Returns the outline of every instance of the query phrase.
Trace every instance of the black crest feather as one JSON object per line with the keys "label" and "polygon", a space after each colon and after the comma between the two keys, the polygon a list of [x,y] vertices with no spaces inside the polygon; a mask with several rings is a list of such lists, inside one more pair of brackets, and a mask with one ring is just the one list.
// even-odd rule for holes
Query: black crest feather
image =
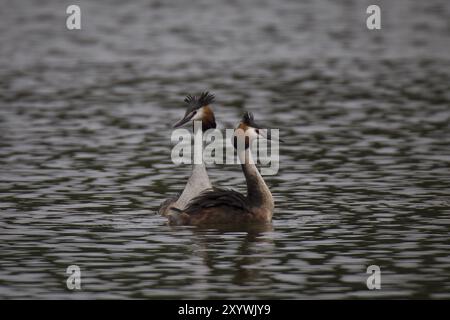
{"label": "black crest feather", "polygon": [[245,112],[241,121],[248,126],[255,128],[262,128],[260,125],[255,122],[253,114],[250,112]]}
{"label": "black crest feather", "polygon": [[196,109],[197,109],[210,104],[214,102],[215,98],[215,96],[207,91],[200,93],[200,96],[197,96],[187,95],[185,99],[184,100],[185,103],[189,104],[189,108]]}
{"label": "black crest feather", "polygon": [[192,102],[193,100],[194,102],[195,97],[191,96],[193,95],[188,94],[184,100],[184,102],[188,103],[188,104]]}
{"label": "black crest feather", "polygon": [[245,112],[242,119],[242,122],[250,126],[254,123],[254,117],[252,113],[250,112]]}

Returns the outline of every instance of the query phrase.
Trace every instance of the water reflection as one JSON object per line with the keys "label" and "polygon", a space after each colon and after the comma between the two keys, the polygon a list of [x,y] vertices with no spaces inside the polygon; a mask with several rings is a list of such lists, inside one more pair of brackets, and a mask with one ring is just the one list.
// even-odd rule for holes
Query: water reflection
{"label": "water reflection", "polygon": [[[210,276],[214,278],[229,274],[231,277],[231,283],[245,286],[262,280],[259,270],[252,267],[258,265],[265,257],[270,256],[273,251],[273,239],[270,238],[270,232],[274,230],[271,224],[266,225],[250,226],[243,228],[218,227],[214,230],[206,229],[194,229],[192,240],[197,248],[196,253],[202,258],[205,265],[208,268]],[[224,248],[223,242],[227,243]]]}

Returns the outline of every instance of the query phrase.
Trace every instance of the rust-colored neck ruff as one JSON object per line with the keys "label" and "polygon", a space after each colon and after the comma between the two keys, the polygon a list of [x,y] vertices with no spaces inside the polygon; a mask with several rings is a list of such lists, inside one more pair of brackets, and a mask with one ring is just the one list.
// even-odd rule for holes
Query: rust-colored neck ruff
{"label": "rust-colored neck ruff", "polygon": [[214,114],[210,106],[209,105],[204,107],[203,108],[202,125],[202,129],[204,133],[207,129],[212,129],[216,128],[216,123]]}

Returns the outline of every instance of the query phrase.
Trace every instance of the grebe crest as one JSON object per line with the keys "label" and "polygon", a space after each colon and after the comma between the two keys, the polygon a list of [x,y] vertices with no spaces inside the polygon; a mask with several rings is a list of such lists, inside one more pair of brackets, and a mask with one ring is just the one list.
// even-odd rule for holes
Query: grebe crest
{"label": "grebe crest", "polygon": [[205,131],[212,128],[216,128],[216,123],[213,111],[212,110],[211,105],[215,100],[215,96],[206,91],[197,96],[187,95],[184,101],[187,105],[187,108],[184,117],[173,126],[174,128],[178,128],[182,126],[190,121],[202,121],[202,130]]}

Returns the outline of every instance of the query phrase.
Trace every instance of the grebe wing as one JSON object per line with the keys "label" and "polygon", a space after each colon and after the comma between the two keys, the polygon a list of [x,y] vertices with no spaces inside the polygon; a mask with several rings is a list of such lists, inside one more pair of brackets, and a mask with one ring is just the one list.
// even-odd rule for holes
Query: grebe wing
{"label": "grebe wing", "polygon": [[158,214],[163,215],[163,216],[167,215],[169,211],[171,206],[179,199],[181,193],[179,193],[167,199],[162,202],[158,209]]}
{"label": "grebe wing", "polygon": [[226,207],[230,207],[247,212],[249,209],[248,201],[246,197],[240,193],[230,189],[215,188],[206,190],[196,197],[191,200],[183,211],[188,214],[194,214],[202,209],[225,206]]}

